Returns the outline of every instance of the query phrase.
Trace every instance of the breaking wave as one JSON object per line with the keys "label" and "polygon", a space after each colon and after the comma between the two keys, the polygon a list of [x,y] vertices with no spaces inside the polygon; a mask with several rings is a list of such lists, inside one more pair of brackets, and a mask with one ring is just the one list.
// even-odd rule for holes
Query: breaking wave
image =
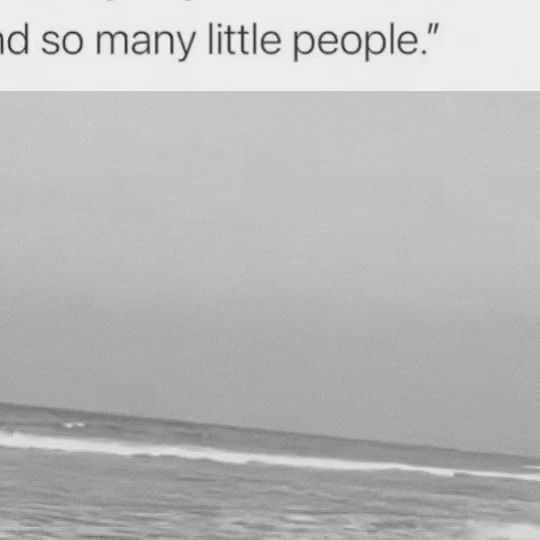
{"label": "breaking wave", "polygon": [[126,457],[146,456],[153,457],[171,457],[190,460],[203,460],[232,465],[256,465],[351,472],[387,472],[391,471],[411,473],[422,473],[440,477],[450,478],[462,475],[472,477],[540,482],[540,474],[515,474],[507,472],[472,470],[413,465],[395,462],[379,462],[293,455],[246,452],[206,447],[198,447],[179,445],[151,444],[129,441],[48,436],[17,432],[10,433],[0,430],[0,447],[15,449],[29,449],[78,453],[90,453],[105,454]]}

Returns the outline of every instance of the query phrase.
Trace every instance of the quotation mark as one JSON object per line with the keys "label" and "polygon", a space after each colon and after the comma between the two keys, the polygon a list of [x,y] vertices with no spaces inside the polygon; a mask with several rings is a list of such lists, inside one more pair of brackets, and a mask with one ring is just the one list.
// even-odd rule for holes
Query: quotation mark
{"label": "quotation mark", "polygon": [[428,34],[429,34],[433,35],[437,33],[439,27],[439,23],[429,23],[428,28]]}

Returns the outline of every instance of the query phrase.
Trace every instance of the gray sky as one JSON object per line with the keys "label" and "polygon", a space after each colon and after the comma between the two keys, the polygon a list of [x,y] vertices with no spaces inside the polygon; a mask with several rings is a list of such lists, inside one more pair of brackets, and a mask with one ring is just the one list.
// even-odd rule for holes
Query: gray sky
{"label": "gray sky", "polygon": [[399,441],[540,454],[540,96],[532,94],[2,94],[0,142],[0,400]]}

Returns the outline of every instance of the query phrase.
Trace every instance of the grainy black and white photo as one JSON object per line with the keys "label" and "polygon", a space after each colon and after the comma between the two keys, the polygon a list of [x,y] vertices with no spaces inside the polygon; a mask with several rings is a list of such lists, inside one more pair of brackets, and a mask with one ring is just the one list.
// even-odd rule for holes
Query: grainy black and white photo
{"label": "grainy black and white photo", "polygon": [[527,93],[80,93],[2,93],[0,106],[0,538],[10,539],[407,540],[540,540],[540,96]]}

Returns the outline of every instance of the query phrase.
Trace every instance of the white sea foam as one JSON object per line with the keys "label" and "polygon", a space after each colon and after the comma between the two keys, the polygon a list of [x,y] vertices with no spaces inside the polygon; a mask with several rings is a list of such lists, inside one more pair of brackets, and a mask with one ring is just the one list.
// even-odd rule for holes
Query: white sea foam
{"label": "white sea foam", "polygon": [[83,422],[67,422],[63,424],[64,427],[68,429],[79,428],[85,428],[86,426],[87,425]]}
{"label": "white sea foam", "polygon": [[392,471],[412,473],[422,473],[440,477],[450,478],[460,475],[475,477],[540,482],[540,474],[515,474],[506,472],[473,470],[414,465],[395,462],[379,462],[293,455],[244,452],[207,447],[196,447],[180,445],[148,444],[129,441],[48,436],[17,432],[12,433],[0,431],[0,447],[19,449],[33,449],[51,451],[106,454],[127,457],[139,456],[160,457],[172,457],[190,460],[206,460],[223,464],[240,465],[250,464],[283,467],[353,472],[383,472]]}

